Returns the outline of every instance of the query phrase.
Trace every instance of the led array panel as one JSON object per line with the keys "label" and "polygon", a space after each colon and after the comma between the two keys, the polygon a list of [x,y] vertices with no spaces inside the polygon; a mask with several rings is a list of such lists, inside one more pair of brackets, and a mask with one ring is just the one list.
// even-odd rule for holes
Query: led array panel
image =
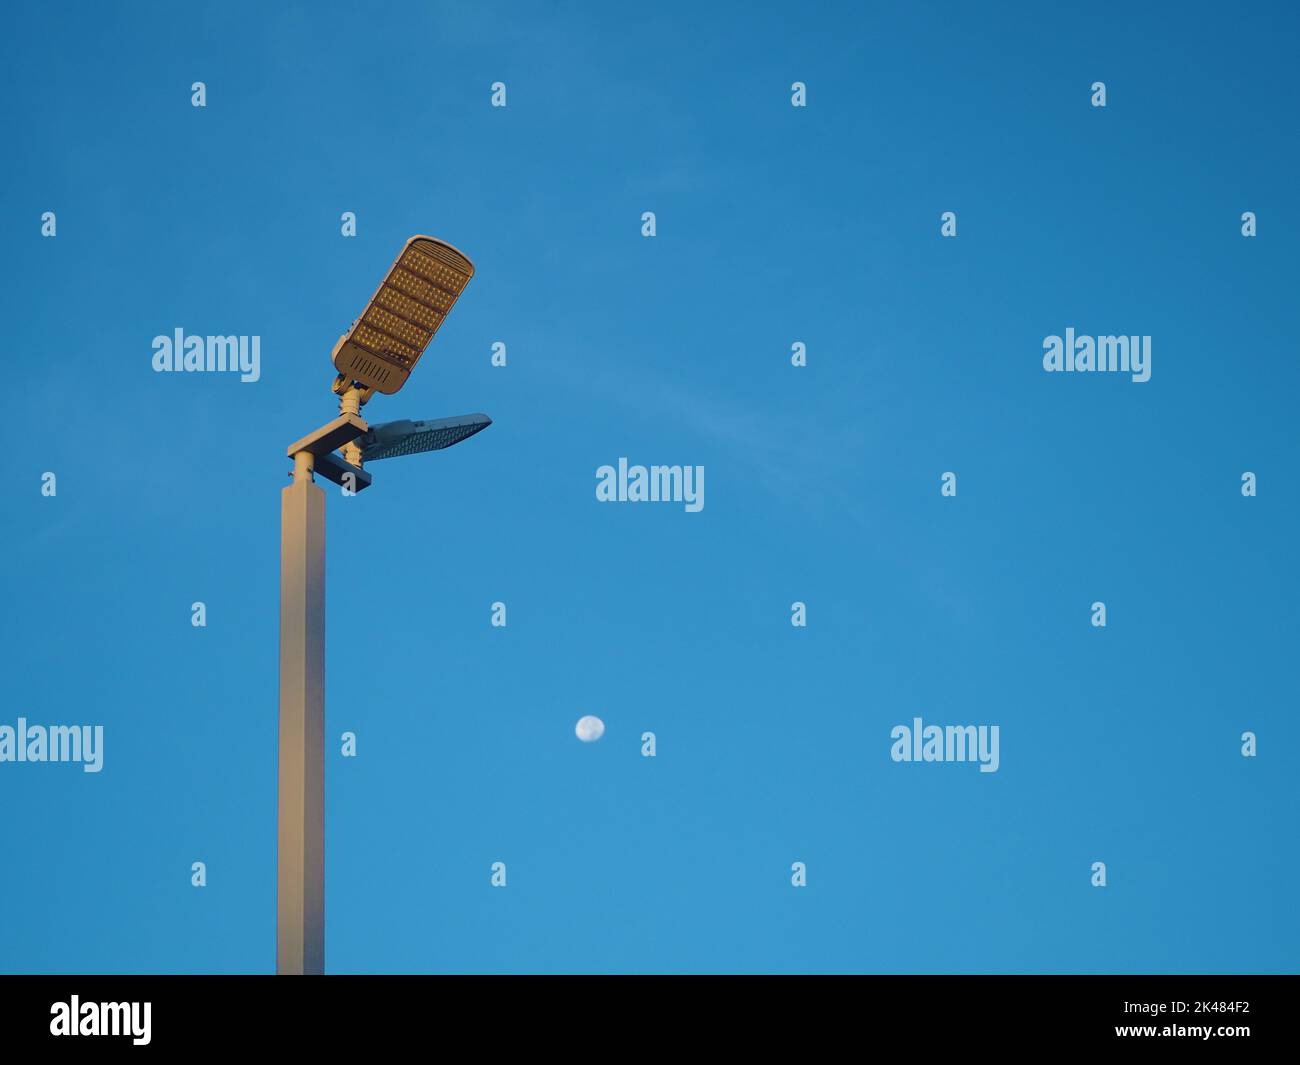
{"label": "led array panel", "polygon": [[334,365],[342,375],[387,395],[399,390],[474,273],[473,264],[453,246],[424,235],[409,239],[359,319],[355,322],[334,350]]}
{"label": "led array panel", "polygon": [[482,413],[430,421],[404,420],[376,425],[360,438],[363,461],[368,462],[380,459],[437,450],[452,446],[477,433],[491,424],[491,419]]}

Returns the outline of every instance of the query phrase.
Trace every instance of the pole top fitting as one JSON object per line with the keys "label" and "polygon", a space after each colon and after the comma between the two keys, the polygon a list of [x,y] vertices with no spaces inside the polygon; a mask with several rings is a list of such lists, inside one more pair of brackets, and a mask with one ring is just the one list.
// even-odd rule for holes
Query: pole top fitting
{"label": "pole top fitting", "polygon": [[308,450],[297,451],[293,456],[294,462],[293,477],[294,483],[314,480],[313,473],[315,462],[315,456]]}

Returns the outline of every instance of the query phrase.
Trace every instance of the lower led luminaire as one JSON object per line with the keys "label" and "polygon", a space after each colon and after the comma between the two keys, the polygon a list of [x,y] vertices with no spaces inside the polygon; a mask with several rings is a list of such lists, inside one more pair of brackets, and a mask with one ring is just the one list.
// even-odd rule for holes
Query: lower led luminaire
{"label": "lower led luminaire", "polygon": [[477,414],[427,421],[402,420],[374,425],[359,439],[362,460],[366,462],[403,455],[416,454],[450,447],[474,435],[491,424],[491,419],[485,414]]}

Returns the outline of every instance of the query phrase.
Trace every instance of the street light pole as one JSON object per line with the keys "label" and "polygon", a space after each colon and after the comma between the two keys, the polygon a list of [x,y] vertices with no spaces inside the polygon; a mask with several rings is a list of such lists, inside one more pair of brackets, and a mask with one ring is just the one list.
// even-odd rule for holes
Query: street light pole
{"label": "street light pole", "polygon": [[[282,490],[281,553],[277,915],[277,974],[316,975],[324,973],[324,676],[325,654],[325,492],[313,482],[317,467],[339,481],[348,472],[354,492],[370,482],[360,467],[360,452],[354,441],[369,428],[359,415],[364,393],[359,388],[344,389],[339,417],[287,449],[294,463],[291,484]],[[353,470],[332,455],[342,445],[347,456],[355,449],[358,468]]]}
{"label": "street light pole", "polygon": [[308,450],[295,453],[293,482],[282,490],[281,527],[281,555],[277,924],[277,974],[322,974],[324,970],[324,692],[325,492],[312,481],[314,457]]}

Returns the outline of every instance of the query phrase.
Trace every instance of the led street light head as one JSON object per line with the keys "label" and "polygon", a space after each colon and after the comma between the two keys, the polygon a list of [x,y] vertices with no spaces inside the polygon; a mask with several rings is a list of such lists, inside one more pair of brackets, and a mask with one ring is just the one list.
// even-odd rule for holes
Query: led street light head
{"label": "led street light head", "polygon": [[363,313],[340,340],[332,356],[338,373],[384,394],[393,394],[403,386],[419,359],[473,275],[474,265],[453,246],[429,236],[410,237]]}
{"label": "led street light head", "polygon": [[447,448],[477,433],[491,424],[491,419],[482,413],[430,421],[402,420],[374,425],[360,439],[362,459],[366,462],[402,455],[414,454]]}

